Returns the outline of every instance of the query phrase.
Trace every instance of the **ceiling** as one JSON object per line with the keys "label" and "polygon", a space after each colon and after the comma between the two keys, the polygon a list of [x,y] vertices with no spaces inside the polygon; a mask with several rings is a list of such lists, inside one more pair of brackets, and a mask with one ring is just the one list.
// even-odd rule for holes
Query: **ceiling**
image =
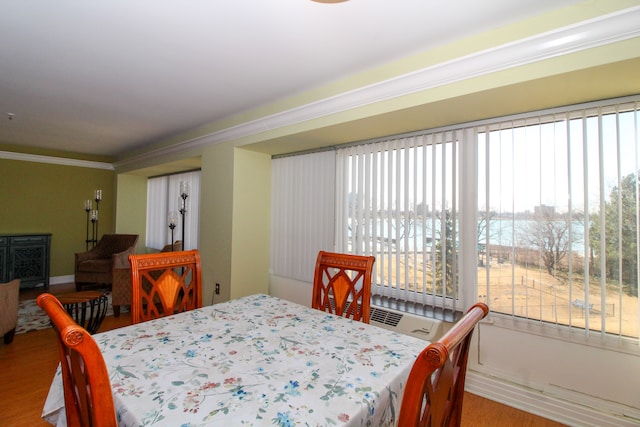
{"label": "ceiling", "polygon": [[448,2],[419,0],[355,0],[327,5],[309,0],[182,0],[113,0],[101,2],[0,0],[0,144],[116,158],[154,143],[255,108],[300,94],[352,75],[463,38],[578,2],[574,0],[453,0]]}

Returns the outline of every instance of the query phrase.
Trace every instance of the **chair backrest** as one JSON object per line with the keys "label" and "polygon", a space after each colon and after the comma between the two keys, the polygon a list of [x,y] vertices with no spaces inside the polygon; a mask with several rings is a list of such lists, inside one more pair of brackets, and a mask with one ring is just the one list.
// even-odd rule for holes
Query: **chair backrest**
{"label": "chair backrest", "polygon": [[37,303],[48,315],[56,332],[59,346],[67,423],[69,427],[91,426],[96,427],[105,427],[118,426],[109,375],[100,348],[88,332],[73,321],[57,298],[48,293],[43,293],[37,297]]}
{"label": "chair backrest", "polygon": [[467,312],[442,338],[426,347],[418,356],[410,372],[404,392],[401,405],[398,425],[404,427],[425,426],[432,427],[455,426],[460,425],[468,355],[470,343],[473,331],[478,322],[487,315],[489,309],[485,303],[476,303]]}
{"label": "chair backrest", "polygon": [[103,257],[109,257],[114,254],[122,252],[136,245],[140,235],[134,234],[104,234],[93,249],[94,251],[99,253]]}
{"label": "chair backrest", "polygon": [[10,344],[13,340],[18,321],[19,297],[20,283],[20,279],[13,279],[12,281],[5,283],[0,283],[0,337],[2,337],[5,344]]}
{"label": "chair backrest", "polygon": [[320,251],[317,258],[314,277],[312,300],[312,308],[329,312],[341,316],[364,322],[369,323],[371,292],[371,279],[375,257],[349,254],[343,254]]}
{"label": "chair backrest", "polygon": [[181,240],[177,240],[172,244],[168,244],[163,247],[160,252],[166,252],[181,251],[183,250],[182,246],[182,242]]}
{"label": "chair backrest", "polygon": [[132,289],[132,323],[137,323],[202,307],[201,261],[198,249],[186,251],[163,252],[152,254],[133,254],[128,257],[131,265]]}

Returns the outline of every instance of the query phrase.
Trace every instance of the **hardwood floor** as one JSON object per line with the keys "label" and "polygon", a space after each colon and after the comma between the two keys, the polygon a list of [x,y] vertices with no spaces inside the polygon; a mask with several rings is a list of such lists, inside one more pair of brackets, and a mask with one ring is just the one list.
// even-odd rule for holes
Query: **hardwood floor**
{"label": "hardwood floor", "polygon": [[[52,426],[40,418],[48,390],[59,361],[59,355],[54,330],[52,328],[16,335],[12,344],[0,344],[0,425],[4,427],[29,427]],[[101,326],[99,332],[121,327],[131,323],[130,313],[123,313],[119,318],[107,317]]]}
{"label": "hardwood floor", "polygon": [[[4,427],[28,427],[51,426],[40,418],[49,387],[58,363],[58,352],[53,329],[47,329],[16,335],[12,344],[0,344],[0,425]],[[563,425],[466,392],[464,403],[462,427],[559,427]],[[101,326],[99,332],[121,327],[131,323],[130,313],[123,313],[119,318],[107,317]],[[55,294],[73,291],[73,286],[58,285],[51,291]],[[22,291],[21,299],[35,298],[39,291]]]}
{"label": "hardwood floor", "polygon": [[546,419],[518,409],[492,401],[470,393],[465,393],[461,426],[464,427],[561,427],[566,425],[550,420]]}

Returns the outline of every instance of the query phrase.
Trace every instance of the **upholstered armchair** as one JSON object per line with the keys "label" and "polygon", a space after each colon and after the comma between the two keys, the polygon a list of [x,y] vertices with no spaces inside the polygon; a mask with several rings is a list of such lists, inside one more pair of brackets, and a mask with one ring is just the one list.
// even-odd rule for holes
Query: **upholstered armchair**
{"label": "upholstered armchair", "polygon": [[134,234],[105,234],[92,250],[75,254],[75,276],[76,290],[80,291],[85,285],[105,285],[112,288],[114,309],[114,315],[116,310],[116,292],[131,287],[131,269],[128,259],[129,255],[135,253],[137,243],[139,236]]}
{"label": "upholstered armchair", "polygon": [[0,284],[0,335],[2,335],[5,344],[10,344],[13,340],[18,320],[19,295],[20,279],[14,279],[11,282]]}
{"label": "upholstered armchair", "polygon": [[176,240],[173,244],[169,244],[164,246],[160,252],[182,251],[182,241],[180,240]]}
{"label": "upholstered armchair", "polygon": [[[126,268],[119,268],[117,272],[115,273],[118,279],[114,281],[112,288],[112,301],[114,316],[119,318],[121,306],[130,306],[132,299],[132,288],[131,265],[127,257],[126,261],[127,265]],[[179,240],[174,242],[172,250],[172,244],[165,245],[161,252],[182,251],[182,242]],[[118,259],[119,263],[123,260],[122,259]]]}

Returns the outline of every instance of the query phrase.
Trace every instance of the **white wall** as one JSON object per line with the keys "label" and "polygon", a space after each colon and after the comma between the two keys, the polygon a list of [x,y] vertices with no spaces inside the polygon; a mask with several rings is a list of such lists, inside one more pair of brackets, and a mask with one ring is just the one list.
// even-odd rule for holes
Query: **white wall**
{"label": "white wall", "polygon": [[304,282],[274,275],[270,275],[269,284],[269,295],[277,297],[303,305],[311,306],[313,283],[311,282]]}
{"label": "white wall", "polygon": [[[606,426],[639,425],[640,419],[640,359],[637,355],[565,341],[524,330],[520,331],[498,326],[489,319],[482,323],[476,332],[479,345],[469,359],[469,369],[477,373],[476,382],[471,382],[469,390],[570,425],[589,425]],[[506,387],[488,393],[484,393],[483,378],[501,380]],[[511,390],[515,384],[524,395],[514,396]]]}
{"label": "white wall", "polygon": [[[476,330],[470,355],[466,390],[478,395],[552,419],[571,426],[637,426],[640,422],[640,359],[637,355],[573,343],[541,335],[525,330],[520,331],[495,325],[490,316]],[[270,275],[270,294],[284,299],[310,306],[312,284]]]}

